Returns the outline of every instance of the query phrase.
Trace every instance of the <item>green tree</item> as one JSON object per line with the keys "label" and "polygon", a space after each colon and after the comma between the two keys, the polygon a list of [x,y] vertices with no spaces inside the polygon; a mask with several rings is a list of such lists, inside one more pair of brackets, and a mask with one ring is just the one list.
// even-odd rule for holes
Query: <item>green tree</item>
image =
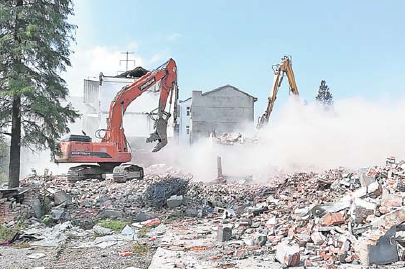
{"label": "green tree", "polygon": [[326,106],[330,106],[333,105],[333,96],[329,89],[329,88],[326,84],[325,80],[322,80],[319,88],[318,93],[316,97],[316,100]]}
{"label": "green tree", "polygon": [[63,104],[68,92],[65,81],[59,75],[66,70],[66,66],[70,66],[70,42],[74,41],[74,35],[76,27],[68,22],[68,16],[73,15],[73,5],[71,0],[0,0],[0,132],[10,137],[9,189],[19,186],[20,168],[20,157],[21,147],[25,146],[39,150],[48,148],[53,152],[57,151],[57,141],[62,134],[69,131],[67,126],[69,122],[73,122],[78,115],[70,104]]}

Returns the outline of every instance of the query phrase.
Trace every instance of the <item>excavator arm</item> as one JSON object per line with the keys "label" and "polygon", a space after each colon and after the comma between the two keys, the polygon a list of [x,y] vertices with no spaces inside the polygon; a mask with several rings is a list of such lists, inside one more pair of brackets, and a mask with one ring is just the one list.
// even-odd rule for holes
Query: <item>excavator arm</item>
{"label": "excavator arm", "polygon": [[175,94],[175,99],[178,99],[177,78],[177,69],[175,60],[171,59],[153,71],[149,72],[133,83],[121,89],[113,100],[110,105],[109,116],[107,120],[107,127],[106,132],[101,142],[112,142],[117,144],[118,150],[120,152],[127,152],[128,148],[123,125],[123,116],[127,108],[131,103],[133,101],[143,93],[160,81],[160,94],[159,105],[157,111],[157,118],[155,121],[155,132],[150,135],[147,139],[147,142],[159,141],[153,150],[154,152],[158,151],[167,144],[167,123],[170,113],[164,111],[169,98],[172,103],[173,93]]}
{"label": "excavator arm", "polygon": [[289,83],[290,92],[295,95],[299,97],[299,94],[294,75],[292,67],[292,61],[290,56],[284,56],[280,64],[274,65],[272,67],[274,74],[274,78],[273,82],[271,95],[268,99],[268,104],[266,109],[262,116],[258,118],[257,128],[261,128],[268,123],[270,115],[273,109],[277,96],[278,91],[285,75],[287,76]]}

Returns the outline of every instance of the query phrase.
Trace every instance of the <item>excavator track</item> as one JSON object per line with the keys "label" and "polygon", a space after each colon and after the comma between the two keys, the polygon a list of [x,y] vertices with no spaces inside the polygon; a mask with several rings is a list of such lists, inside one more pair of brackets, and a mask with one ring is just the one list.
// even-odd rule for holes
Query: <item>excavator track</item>
{"label": "excavator track", "polygon": [[69,168],[67,175],[67,180],[71,182],[75,182],[87,179],[102,179],[102,176],[105,172],[100,165],[89,165],[83,164],[85,165],[81,165]]}
{"label": "excavator track", "polygon": [[135,179],[142,180],[144,176],[144,171],[142,167],[133,164],[127,163],[125,163],[118,166],[116,166],[113,170],[113,176],[114,182],[123,183],[129,180]]}
{"label": "excavator track", "polygon": [[114,168],[112,165],[108,166],[100,165],[89,165],[85,164],[69,168],[67,178],[69,182],[75,182],[88,179],[97,179],[102,180],[104,179],[103,175],[107,173],[112,173],[114,182],[123,183],[129,180],[136,179],[143,179],[144,175],[144,171],[142,167],[129,163],[117,164]]}

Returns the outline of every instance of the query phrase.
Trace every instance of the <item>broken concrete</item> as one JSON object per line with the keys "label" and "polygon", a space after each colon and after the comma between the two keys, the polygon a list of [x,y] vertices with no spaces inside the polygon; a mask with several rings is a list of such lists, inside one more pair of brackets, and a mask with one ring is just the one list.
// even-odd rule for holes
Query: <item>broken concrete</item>
{"label": "broken concrete", "polygon": [[394,226],[399,225],[404,222],[405,222],[405,206],[397,209],[393,211],[378,218],[372,222],[371,221],[371,225],[377,228],[383,227],[386,229],[392,228],[390,227]]}
{"label": "broken concrete", "polygon": [[136,233],[134,229],[127,225],[122,229],[121,234],[126,235],[132,235]]}
{"label": "broken concrete", "polygon": [[124,215],[123,214],[120,210],[112,209],[105,209],[102,213],[103,218],[120,218]]}
{"label": "broken concrete", "polygon": [[171,208],[172,208],[182,205],[183,201],[183,196],[181,195],[178,196],[174,195],[172,196],[168,199],[167,200],[166,202],[168,207]]}
{"label": "broken concrete", "polygon": [[217,239],[219,242],[223,242],[228,241],[231,239],[232,235],[232,229],[231,227],[227,227],[222,226],[218,227],[217,235]]}
{"label": "broken concrete", "polygon": [[390,264],[399,260],[397,249],[397,245],[394,239],[396,231],[396,227],[394,226],[387,231],[384,235],[380,237],[376,237],[371,234],[366,237],[361,239],[358,243],[356,248],[360,258],[361,263],[366,266],[375,264],[380,265]]}
{"label": "broken concrete", "polygon": [[113,234],[113,230],[97,225],[95,225],[92,230],[95,234],[100,236],[109,235]]}
{"label": "broken concrete", "polygon": [[66,205],[68,205],[72,204],[72,197],[65,192],[63,191],[59,191],[54,194],[54,201],[56,205],[59,205],[63,203]]}
{"label": "broken concrete", "polygon": [[370,202],[367,201],[360,198],[355,198],[352,205],[351,210],[350,209],[352,220],[353,218],[356,223],[365,223],[367,217],[376,213],[377,205],[376,203]]}
{"label": "broken concrete", "polygon": [[34,212],[34,216],[39,219],[42,218],[43,214],[42,204],[40,200],[36,197],[31,200],[31,205]]}
{"label": "broken concrete", "polygon": [[300,264],[300,252],[299,247],[298,245],[294,245],[292,246],[287,243],[283,242],[277,245],[276,252],[276,257],[279,262],[284,265],[288,267],[292,267],[297,266]]}
{"label": "broken concrete", "polygon": [[362,173],[360,176],[360,182],[362,187],[367,187],[371,184],[375,182],[377,182],[376,181],[375,177],[377,172],[376,173],[375,169],[368,169],[370,170],[366,173]]}

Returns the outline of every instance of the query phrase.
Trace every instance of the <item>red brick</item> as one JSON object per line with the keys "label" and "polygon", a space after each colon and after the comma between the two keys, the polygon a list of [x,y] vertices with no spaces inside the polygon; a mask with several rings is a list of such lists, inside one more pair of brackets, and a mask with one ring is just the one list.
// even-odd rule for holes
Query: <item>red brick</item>
{"label": "red brick", "polygon": [[340,213],[330,213],[326,215],[322,218],[322,224],[325,226],[331,226],[336,225],[343,224],[345,220],[342,214]]}

